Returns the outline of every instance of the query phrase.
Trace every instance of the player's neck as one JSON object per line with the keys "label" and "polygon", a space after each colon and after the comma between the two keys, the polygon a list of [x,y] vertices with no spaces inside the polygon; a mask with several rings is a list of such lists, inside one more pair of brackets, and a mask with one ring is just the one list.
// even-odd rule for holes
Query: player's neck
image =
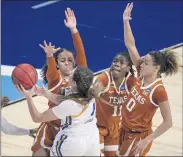
{"label": "player's neck", "polygon": [[116,87],[119,87],[124,79],[125,77],[126,76],[121,76],[123,77],[115,78],[113,77],[114,82],[116,85]]}
{"label": "player's neck", "polygon": [[147,86],[152,83],[157,79],[157,76],[153,75],[149,76],[146,76],[144,77],[143,86]]}

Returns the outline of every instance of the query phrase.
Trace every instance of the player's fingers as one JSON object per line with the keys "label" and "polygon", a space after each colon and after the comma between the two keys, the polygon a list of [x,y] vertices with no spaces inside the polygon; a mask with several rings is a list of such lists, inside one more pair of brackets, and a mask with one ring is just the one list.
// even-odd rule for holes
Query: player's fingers
{"label": "player's fingers", "polygon": [[71,9],[69,8],[67,8],[69,18],[71,15]]}
{"label": "player's fingers", "polygon": [[67,22],[64,18],[64,23],[67,27]]}
{"label": "player's fingers", "polygon": [[74,11],[72,10],[73,17],[76,18],[75,15]]}
{"label": "player's fingers", "polygon": [[130,4],[129,2],[126,7],[127,10]]}
{"label": "player's fingers", "polygon": [[38,45],[43,49],[46,48],[41,44]]}
{"label": "player's fingers", "polygon": [[50,41],[49,44],[50,47],[52,45]]}
{"label": "player's fingers", "polygon": [[73,16],[73,10],[70,10],[71,15],[73,18],[74,14]]}
{"label": "player's fingers", "polygon": [[23,85],[19,84],[19,86],[21,90],[21,91],[25,91],[25,87],[24,89]]}
{"label": "player's fingers", "polygon": [[131,12],[133,8],[133,3],[131,3],[129,7],[129,11]]}
{"label": "player's fingers", "polygon": [[61,49],[61,48],[60,47],[55,50],[58,51]]}
{"label": "player's fingers", "polygon": [[18,89],[17,90],[21,92],[21,90],[18,84],[14,86]]}
{"label": "player's fingers", "polygon": [[68,17],[68,13],[66,9],[65,11],[65,15],[66,19],[67,20],[69,16]]}
{"label": "player's fingers", "polygon": [[45,40],[44,41],[44,46],[47,47],[48,46]]}

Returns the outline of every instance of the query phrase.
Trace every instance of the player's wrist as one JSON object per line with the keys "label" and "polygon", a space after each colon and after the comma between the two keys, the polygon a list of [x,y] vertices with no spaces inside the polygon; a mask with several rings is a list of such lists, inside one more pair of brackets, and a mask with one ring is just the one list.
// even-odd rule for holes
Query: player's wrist
{"label": "player's wrist", "polygon": [[78,31],[79,30],[75,27],[71,28],[70,30],[72,34],[76,34]]}
{"label": "player's wrist", "polygon": [[48,58],[53,57],[53,54],[46,54],[47,59]]}

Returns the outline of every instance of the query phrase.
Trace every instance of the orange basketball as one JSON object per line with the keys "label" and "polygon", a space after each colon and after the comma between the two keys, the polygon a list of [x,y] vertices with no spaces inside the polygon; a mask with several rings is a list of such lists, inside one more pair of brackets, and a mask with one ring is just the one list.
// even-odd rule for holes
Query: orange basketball
{"label": "orange basketball", "polygon": [[32,65],[28,64],[24,63],[26,64],[20,64],[15,67],[13,71],[11,76],[12,80],[12,82],[15,84],[13,85],[21,84],[27,91],[27,89],[31,89],[36,83],[38,79],[38,75],[36,70]]}

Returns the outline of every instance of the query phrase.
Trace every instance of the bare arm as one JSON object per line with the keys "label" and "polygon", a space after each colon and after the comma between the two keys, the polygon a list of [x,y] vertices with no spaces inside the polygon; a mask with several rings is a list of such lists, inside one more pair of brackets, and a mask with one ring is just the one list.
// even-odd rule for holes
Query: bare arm
{"label": "bare arm", "polygon": [[50,109],[42,113],[39,112],[35,106],[33,100],[32,101],[32,96],[26,96],[28,106],[31,117],[34,122],[37,123],[51,121],[56,120],[59,118],[53,113],[52,109]]}
{"label": "bare arm", "polygon": [[161,135],[165,133],[168,129],[172,127],[172,117],[170,107],[168,101],[164,102],[163,102],[159,104],[162,117],[163,117],[163,121],[159,126],[152,134],[145,138],[151,142],[152,141]]}
{"label": "bare arm", "polygon": [[58,104],[63,100],[64,100],[65,97],[64,96],[55,94],[51,92],[44,88],[40,87],[36,85],[35,87],[35,91],[36,95],[43,96],[52,102],[56,104]]}
{"label": "bare arm", "polygon": [[26,129],[18,127],[10,123],[6,120],[7,119],[2,116],[1,117],[1,131],[6,134],[11,135],[29,135],[30,132],[29,129]]}
{"label": "bare arm", "polygon": [[76,52],[76,60],[77,66],[83,66],[87,67],[87,62],[84,48],[83,43],[81,39],[80,35],[76,27],[77,24],[76,19],[74,12],[74,11],[69,8],[68,7],[66,11],[65,9],[65,15],[66,19],[64,20],[65,26],[69,28],[71,32],[73,40],[73,42]]}
{"label": "bare arm", "polygon": [[142,60],[137,49],[135,44],[135,40],[133,35],[129,21],[130,19],[131,21],[131,12],[133,7],[133,3],[129,4],[128,4],[123,14],[124,31],[124,38],[125,44],[129,52],[131,59],[133,63],[136,67],[142,63]]}

